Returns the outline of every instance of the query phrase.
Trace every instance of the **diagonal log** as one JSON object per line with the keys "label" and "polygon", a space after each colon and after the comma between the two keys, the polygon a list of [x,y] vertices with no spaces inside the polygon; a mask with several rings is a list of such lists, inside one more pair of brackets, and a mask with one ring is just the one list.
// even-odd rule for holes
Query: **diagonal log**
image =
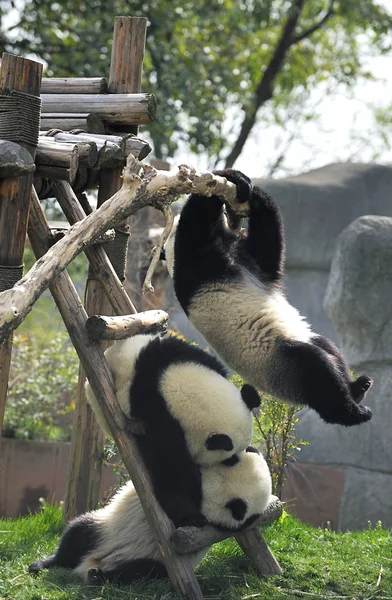
{"label": "diagonal log", "polygon": [[243,214],[245,206],[236,204],[236,186],[224,178],[207,173],[198,173],[188,165],[181,165],[177,172],[171,173],[156,170],[140,163],[130,154],[123,175],[123,187],[97,210],[71,227],[61,240],[52,247],[13,288],[0,293],[0,341],[6,338],[25,318],[38,298],[49,285],[85,247],[117,223],[146,205],[159,206],[169,205],[182,194],[194,192],[209,196],[216,194],[229,203],[233,209]]}

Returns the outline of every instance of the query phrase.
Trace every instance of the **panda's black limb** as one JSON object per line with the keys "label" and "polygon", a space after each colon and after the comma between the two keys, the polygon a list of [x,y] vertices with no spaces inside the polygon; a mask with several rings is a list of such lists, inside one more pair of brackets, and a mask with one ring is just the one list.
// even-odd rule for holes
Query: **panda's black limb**
{"label": "panda's black limb", "polygon": [[72,569],[76,568],[87,553],[94,549],[99,541],[99,535],[97,527],[92,518],[87,515],[82,515],[71,521],[67,527],[62,537],[58,548],[55,555],[46,558],[42,560],[37,561],[29,566],[29,573],[36,574],[43,569],[50,569],[54,567],[60,567]]}
{"label": "panda's black limb", "polygon": [[121,563],[114,570],[102,571],[101,569],[93,568],[88,571],[87,578],[87,583],[91,585],[102,585],[106,582],[111,582],[120,585],[126,585],[145,578],[152,580],[162,579],[167,577],[167,570],[163,564],[153,559],[145,558],[141,558]]}
{"label": "panda's black limb", "polygon": [[370,408],[358,405],[352,396],[350,384],[338,365],[331,360],[329,355],[318,345],[295,341],[281,340],[277,345],[273,358],[267,366],[265,374],[266,386],[269,391],[283,400],[299,404],[305,404],[313,409],[328,423],[334,423],[349,426],[356,425],[370,420],[372,415]]}

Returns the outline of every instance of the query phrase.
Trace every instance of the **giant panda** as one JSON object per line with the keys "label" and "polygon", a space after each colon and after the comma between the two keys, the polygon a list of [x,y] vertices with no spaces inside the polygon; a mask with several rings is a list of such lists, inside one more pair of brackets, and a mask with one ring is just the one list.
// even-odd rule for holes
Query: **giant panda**
{"label": "giant panda", "polygon": [[[70,522],[61,540],[55,555],[35,562],[28,568],[31,573],[36,574],[41,570],[59,567],[72,569],[87,582],[92,584],[113,581],[124,585],[144,577],[156,579],[166,577],[167,573],[141,504],[132,483],[128,482],[117,493],[106,507],[82,515]],[[248,526],[267,508],[271,494],[271,477],[267,466],[262,456],[250,446],[247,450],[231,457],[226,463],[201,468],[202,486],[201,508],[209,522],[219,528],[236,532]],[[209,546],[189,555],[192,568],[196,567],[208,551]]]}
{"label": "giant panda", "polygon": [[165,252],[168,269],[173,278],[176,296],[190,320],[223,360],[246,381],[260,390],[270,393],[284,401],[307,405],[315,410],[326,422],[350,426],[370,420],[372,415],[370,408],[359,404],[372,384],[372,379],[364,375],[352,381],[342,355],[329,339],[314,333],[307,322],[287,300],[283,288],[283,279],[285,248],[283,224],[278,206],[272,198],[259,188],[252,185],[250,179],[239,171],[228,169],[214,172],[237,185],[237,203],[248,203],[248,232],[239,232],[230,227],[222,199],[216,196],[208,197],[195,194],[190,195],[165,246]]}
{"label": "giant panda", "polygon": [[[117,342],[106,351],[105,356],[113,376],[117,399],[122,410],[127,417],[133,417],[145,424],[145,434],[136,436],[135,440],[151,479],[155,495],[161,506],[176,526],[187,524],[201,525],[206,521],[200,510],[201,487],[199,466],[208,466],[230,458],[234,454],[245,449],[251,441],[253,420],[251,411],[261,403],[257,390],[245,384],[240,391],[226,379],[226,370],[217,359],[198,348],[174,336],[138,335]],[[103,428],[110,433],[91,388],[87,383],[87,398]]]}

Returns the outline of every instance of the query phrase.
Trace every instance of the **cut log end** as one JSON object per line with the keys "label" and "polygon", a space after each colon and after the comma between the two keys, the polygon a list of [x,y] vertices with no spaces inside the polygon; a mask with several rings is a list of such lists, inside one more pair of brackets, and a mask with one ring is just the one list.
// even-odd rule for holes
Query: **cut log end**
{"label": "cut log end", "polygon": [[88,318],[86,324],[86,330],[90,339],[94,341],[101,340],[115,340],[124,339],[138,334],[151,333],[158,333],[166,331],[168,320],[168,314],[161,310],[151,310],[132,315],[119,316],[113,317],[94,315]]}

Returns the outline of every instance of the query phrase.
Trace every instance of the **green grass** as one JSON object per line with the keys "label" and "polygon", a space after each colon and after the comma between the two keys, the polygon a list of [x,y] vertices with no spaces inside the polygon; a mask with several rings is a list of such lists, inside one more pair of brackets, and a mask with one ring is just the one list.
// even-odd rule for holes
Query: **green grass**
{"label": "green grass", "polygon": [[[284,570],[284,574],[263,579],[255,573],[233,540],[228,540],[214,546],[198,570],[198,578],[206,599],[237,600],[288,600],[298,598],[321,599],[392,600],[392,538],[389,532],[380,526],[363,531],[343,534],[305,526],[286,514],[264,532],[265,538]],[[40,513],[23,519],[0,521],[0,600],[16,599],[29,600],[175,600],[169,582],[155,583],[142,582],[134,586],[121,588],[108,584],[101,588],[88,587],[68,571],[59,569],[44,572],[35,578],[27,574],[28,565],[35,560],[54,552],[62,529],[61,510],[48,506]]]}

